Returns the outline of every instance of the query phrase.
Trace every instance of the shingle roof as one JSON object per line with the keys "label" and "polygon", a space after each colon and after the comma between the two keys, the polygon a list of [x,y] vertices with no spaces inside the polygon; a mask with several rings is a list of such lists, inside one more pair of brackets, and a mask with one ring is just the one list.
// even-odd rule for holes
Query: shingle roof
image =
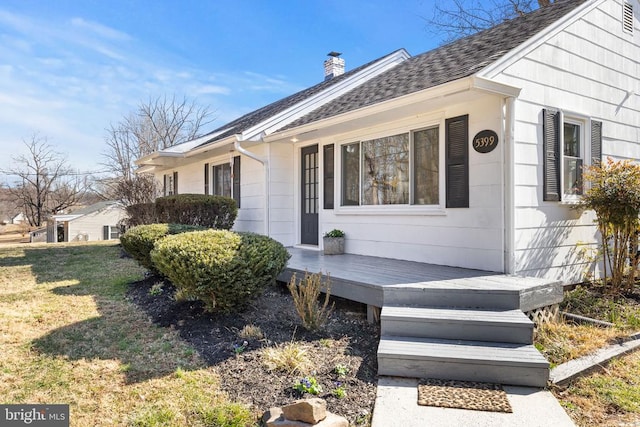
{"label": "shingle roof", "polygon": [[102,201],[96,203],[77,210],[70,213],[70,215],[85,215],[97,212],[106,208],[110,206],[118,204],[118,202],[114,201]]}
{"label": "shingle roof", "polygon": [[397,52],[402,49],[399,49],[391,53],[347,72],[343,74],[322,82],[249,113],[212,131],[207,135],[212,135],[216,133],[221,133],[210,140],[198,146],[202,146],[217,141],[242,132],[279,113],[294,105],[351,76],[379,61]]}
{"label": "shingle roof", "polygon": [[279,130],[288,129],[358,109],[364,107],[473,75],[492,63],[574,9],[587,0],[559,0],[553,5],[539,9],[523,16],[510,20],[491,28],[440,47],[409,59],[334,100],[324,105]]}

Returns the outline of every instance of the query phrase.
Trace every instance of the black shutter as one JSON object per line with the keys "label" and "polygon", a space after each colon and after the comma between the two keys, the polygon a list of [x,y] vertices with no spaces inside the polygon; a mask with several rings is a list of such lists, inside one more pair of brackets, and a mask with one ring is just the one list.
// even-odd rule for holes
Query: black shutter
{"label": "black shutter", "polygon": [[110,228],[108,225],[104,225],[106,226],[103,226],[103,240],[110,240]]}
{"label": "black shutter", "polygon": [[560,115],[558,111],[549,109],[543,109],[542,113],[543,117],[543,180],[543,201],[561,201],[560,175],[560,160],[561,156],[560,147],[560,122]]}
{"label": "black shutter", "polygon": [[446,208],[464,208],[469,207],[469,168],[468,137],[468,115],[465,115],[445,120],[446,186]]}
{"label": "black shutter", "polygon": [[334,144],[323,146],[323,184],[324,192],[323,203],[324,209],[334,209]]}
{"label": "black shutter", "polygon": [[204,166],[204,193],[205,195],[209,195],[209,163],[205,163]]}
{"label": "black shutter", "polygon": [[176,195],[178,194],[178,172],[173,172],[173,194]]}
{"label": "black shutter", "polygon": [[237,207],[240,208],[241,194],[241,156],[235,156],[233,160],[233,172],[232,170],[233,177],[232,182],[233,188],[232,193],[233,197],[237,204]]}
{"label": "black shutter", "polygon": [[163,196],[167,196],[167,176],[165,173],[163,176]]}
{"label": "black shutter", "polygon": [[602,154],[602,122],[593,120],[591,122],[591,164],[596,165],[601,162]]}

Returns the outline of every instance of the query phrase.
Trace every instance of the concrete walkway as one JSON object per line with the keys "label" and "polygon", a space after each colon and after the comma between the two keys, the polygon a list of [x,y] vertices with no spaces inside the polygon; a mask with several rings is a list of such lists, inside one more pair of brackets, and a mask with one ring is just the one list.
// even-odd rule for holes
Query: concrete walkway
{"label": "concrete walkway", "polygon": [[417,404],[417,379],[411,379],[395,377],[379,377],[376,400],[373,414],[372,427],[530,427],[546,427],[550,426],[559,427],[571,427],[575,425],[551,393],[542,389],[524,387],[508,386],[504,387],[513,410],[512,414],[422,406]]}

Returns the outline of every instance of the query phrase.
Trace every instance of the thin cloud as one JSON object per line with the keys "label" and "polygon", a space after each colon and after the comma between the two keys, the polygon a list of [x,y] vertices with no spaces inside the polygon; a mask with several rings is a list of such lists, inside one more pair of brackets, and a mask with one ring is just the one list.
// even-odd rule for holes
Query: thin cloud
{"label": "thin cloud", "polygon": [[129,34],[112,28],[96,22],[86,20],[80,17],[75,17],[70,20],[73,27],[80,28],[78,29],[88,30],[102,38],[111,40],[120,41],[129,41],[133,38]]}
{"label": "thin cloud", "polygon": [[193,90],[194,93],[198,95],[217,94],[223,95],[227,95],[231,93],[230,88],[222,86],[216,85],[208,85],[196,86]]}

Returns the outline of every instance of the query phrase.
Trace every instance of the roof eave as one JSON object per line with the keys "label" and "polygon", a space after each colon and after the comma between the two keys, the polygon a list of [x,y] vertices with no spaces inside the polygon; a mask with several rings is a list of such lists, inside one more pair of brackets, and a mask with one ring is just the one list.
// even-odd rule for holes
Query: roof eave
{"label": "roof eave", "polygon": [[263,137],[265,142],[288,139],[287,140],[299,139],[299,136],[313,132],[323,128],[348,121],[357,119],[381,112],[400,107],[437,98],[442,98],[469,91],[477,90],[501,96],[515,97],[519,96],[520,88],[472,75],[436,86],[371,105],[299,126]]}

